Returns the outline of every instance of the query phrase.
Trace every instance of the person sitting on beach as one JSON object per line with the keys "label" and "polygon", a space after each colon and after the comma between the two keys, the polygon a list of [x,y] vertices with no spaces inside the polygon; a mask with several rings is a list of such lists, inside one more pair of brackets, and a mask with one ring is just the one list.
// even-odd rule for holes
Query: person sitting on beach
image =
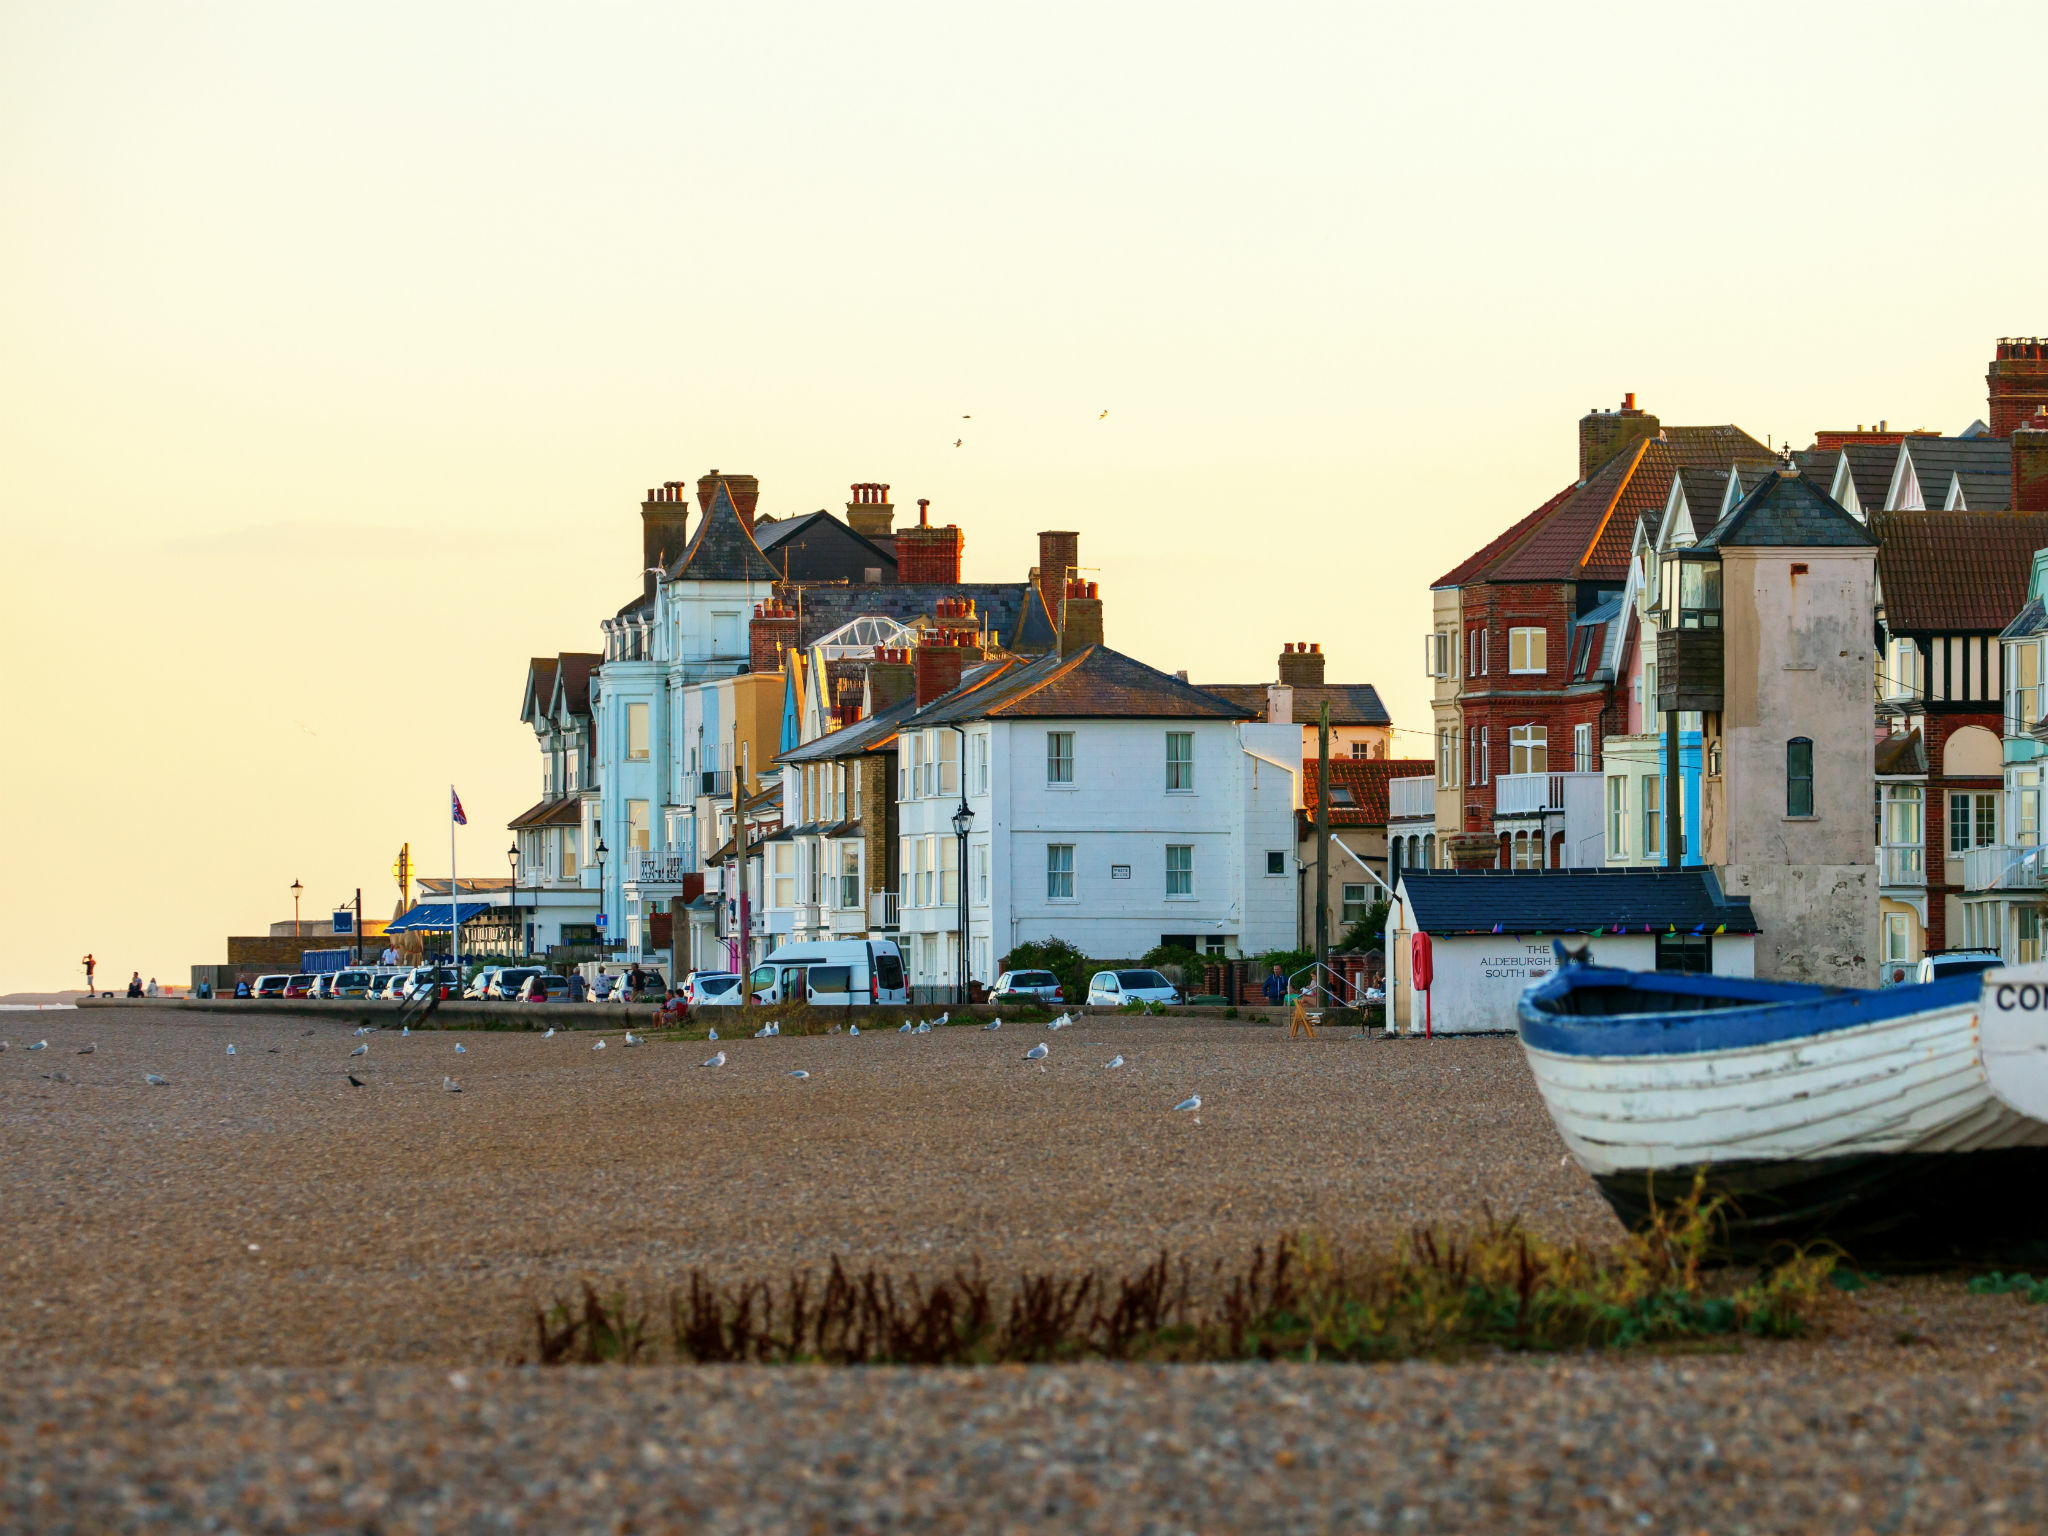
{"label": "person sitting on beach", "polygon": [[139,972],[135,972],[131,977],[131,981],[128,985],[126,995],[130,998],[141,998],[143,994],[143,986]]}
{"label": "person sitting on beach", "polygon": [[688,1021],[689,1013],[687,994],[679,989],[672,989],[657,1009],[654,1022],[656,1027],[673,1027]]}

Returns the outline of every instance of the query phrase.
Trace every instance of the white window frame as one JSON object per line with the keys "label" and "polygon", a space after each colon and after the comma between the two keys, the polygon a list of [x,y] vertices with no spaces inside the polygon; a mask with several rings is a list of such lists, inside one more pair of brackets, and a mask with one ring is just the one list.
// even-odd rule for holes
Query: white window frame
{"label": "white window frame", "polygon": [[1046,736],[1046,782],[1049,787],[1072,788],[1075,783],[1075,732],[1068,731],[1047,731]]}
{"label": "white window frame", "polygon": [[[1548,725],[1529,723],[1512,727],[1510,733],[1510,773],[1548,773]],[[1543,763],[1539,767],[1534,760],[1539,749],[1543,755]]]}
{"label": "white window frame", "polygon": [[1615,774],[1607,777],[1608,855],[1614,858],[1626,858],[1628,853],[1628,780],[1625,775]]}
{"label": "white window frame", "polygon": [[625,760],[632,762],[649,761],[651,732],[649,703],[642,701],[633,701],[626,704],[624,712],[625,746]]}
{"label": "white window frame", "polygon": [[1573,763],[1575,772],[1592,772],[1594,767],[1593,728],[1591,724],[1582,722],[1574,726],[1573,743]]}
{"label": "white window frame", "polygon": [[1047,848],[1047,901],[1052,902],[1072,902],[1077,900],[1074,864],[1075,845],[1071,843],[1048,843]]}
{"label": "white window frame", "polygon": [[1516,626],[1509,629],[1509,675],[1547,676],[1547,628],[1540,626]]}
{"label": "white window frame", "polygon": [[[1166,731],[1165,736],[1165,787],[1168,794],[1193,794],[1195,789],[1194,736],[1193,731]],[[1185,746],[1185,757],[1176,759],[1175,753],[1176,744]]]}
{"label": "white window frame", "polygon": [[[1187,844],[1165,844],[1164,871],[1167,900],[1194,900],[1194,846]],[[1181,855],[1185,868],[1176,869],[1176,855]],[[1177,880],[1181,885],[1176,888]]]}

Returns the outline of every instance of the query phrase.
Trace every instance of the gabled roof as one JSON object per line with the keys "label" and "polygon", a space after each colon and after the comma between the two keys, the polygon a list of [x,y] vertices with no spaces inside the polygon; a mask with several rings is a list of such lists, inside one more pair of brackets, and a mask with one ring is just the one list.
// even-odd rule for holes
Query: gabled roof
{"label": "gabled roof", "polygon": [[573,718],[588,718],[591,712],[590,682],[603,661],[602,653],[562,653],[558,659],[555,699],[551,707],[565,711]]}
{"label": "gabled roof", "polygon": [[523,723],[533,723],[537,716],[547,716],[552,706],[558,662],[555,658],[535,657],[529,661],[529,673],[522,703],[520,718]]}
{"label": "gabled roof", "polygon": [[521,829],[552,826],[580,826],[582,797],[576,793],[542,800],[509,822],[508,829]]}
{"label": "gabled roof", "polygon": [[1951,476],[1951,483],[1943,502],[1943,506],[1975,512],[2004,512],[2010,510],[2011,478],[2009,471],[2004,474],[1958,471]]}
{"label": "gabled roof", "polygon": [[985,683],[964,679],[962,687],[934,701],[915,717],[918,725],[987,718],[1041,718],[1048,719],[1137,718],[1244,720],[1252,718],[1250,711],[1103,646],[1091,646],[1069,655],[1051,655],[1027,664],[1013,664]]}
{"label": "gabled roof", "polygon": [[1726,492],[1730,472],[1726,466],[1680,465],[1675,475],[1666,510],[1666,525],[1655,532],[1655,547],[1662,548],[1693,542],[1718,520]]}
{"label": "gabled roof", "polygon": [[[1310,727],[1317,722],[1322,704],[1329,703],[1332,726],[1389,726],[1390,717],[1372,684],[1294,685],[1293,690],[1293,716],[1295,723]],[[1267,717],[1269,684],[1202,684],[1195,687],[1251,712],[1253,718],[1264,722]]]}
{"label": "gabled roof", "polygon": [[1028,583],[816,584],[790,583],[780,589],[782,600],[797,609],[799,620],[798,643],[805,648],[862,616],[878,616],[906,624],[932,616],[939,598],[968,598],[974,600],[977,616],[997,641],[1010,649],[1045,649],[1053,643],[1050,627],[1030,633],[1034,646],[1018,646],[1016,636],[1025,629],[1026,612],[1034,605],[1035,589]]}
{"label": "gabled roof", "polygon": [[854,724],[826,734],[780,754],[776,761],[797,764],[831,760],[885,749],[894,742],[899,725],[917,712],[914,698],[906,698]]}
{"label": "gabled roof", "polygon": [[2036,597],[2029,600],[2019,613],[2001,632],[2000,639],[2022,639],[2039,633],[2048,626],[2048,610],[2044,610],[2043,599]]}
{"label": "gabled roof", "polygon": [[1618,594],[1573,620],[1569,632],[1569,682],[1591,681],[1601,670],[1607,661],[1609,629],[1618,627],[1624,604],[1624,597]]}
{"label": "gabled roof", "polygon": [[1792,470],[1767,478],[1746,495],[1735,509],[1694,547],[1703,551],[1735,547],[1867,547],[1878,543],[1876,537],[1843,508]]}
{"label": "gabled roof", "polygon": [[1908,438],[1893,451],[1893,470],[1883,505],[1888,509],[1941,508],[1945,503],[1953,475],[1957,473],[2010,477],[2010,445],[2002,440],[1987,438]]}
{"label": "gabled roof", "polygon": [[[1361,759],[1331,758],[1332,801],[1329,822],[1335,827],[1387,825],[1389,817],[1388,781],[1393,778],[1417,777],[1434,774],[1436,764],[1430,759]],[[1316,758],[1304,758],[1302,782],[1303,813],[1313,822],[1320,792],[1320,764]],[[1340,803],[1339,787],[1349,792],[1348,803]]]}
{"label": "gabled roof", "polygon": [[1712,874],[1705,870],[1425,871],[1407,868],[1400,877],[1417,929],[1437,936],[1506,934],[1558,935],[1629,931],[1754,934],[1758,929],[1747,899],[1726,897]]}
{"label": "gabled roof", "polygon": [[1884,736],[1875,744],[1874,773],[1878,777],[1923,776],[1929,771],[1922,732],[1917,728],[1905,734]]}
{"label": "gabled roof", "polygon": [[1433,588],[1456,587],[1475,579],[1495,561],[1512,549],[1550,514],[1579,491],[1579,485],[1567,486],[1431,584]]}
{"label": "gabled roof", "polygon": [[867,568],[880,570],[883,581],[893,581],[898,565],[896,554],[854,530],[826,510],[755,524],[755,542],[778,570],[790,581],[829,580],[841,579],[858,583]]}
{"label": "gabled roof", "polygon": [[2048,513],[1906,512],[1878,513],[1871,526],[1878,539],[1877,570],[1887,628],[1895,634],[2000,631],[2026,606],[2034,551],[2048,547]]}
{"label": "gabled roof", "polygon": [[722,478],[717,484],[709,506],[681,557],[670,566],[667,579],[726,582],[775,581],[781,574],[751,536],[734,506],[728,485]]}

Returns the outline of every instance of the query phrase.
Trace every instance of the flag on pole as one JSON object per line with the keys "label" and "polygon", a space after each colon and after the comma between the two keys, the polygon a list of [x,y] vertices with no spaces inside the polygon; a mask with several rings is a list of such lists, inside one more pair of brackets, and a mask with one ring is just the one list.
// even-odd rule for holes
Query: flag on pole
{"label": "flag on pole", "polygon": [[467,825],[466,815],[461,801],[453,786],[451,785],[452,822],[456,825]]}

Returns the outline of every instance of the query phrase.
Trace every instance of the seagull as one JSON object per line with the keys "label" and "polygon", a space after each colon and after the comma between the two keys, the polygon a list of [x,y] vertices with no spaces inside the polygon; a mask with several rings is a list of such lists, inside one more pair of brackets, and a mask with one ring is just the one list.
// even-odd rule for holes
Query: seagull
{"label": "seagull", "polygon": [[780,1030],[779,1025],[779,1021],[772,1021],[767,1027],[767,1031],[770,1036],[779,1037]]}
{"label": "seagull", "polygon": [[626,1033],[623,1043],[626,1047],[634,1047],[644,1043],[644,1037],[635,1037],[629,1029]]}
{"label": "seagull", "polygon": [[1122,1055],[1118,1054],[1109,1062],[1105,1064],[1105,1069],[1115,1069],[1120,1068],[1125,1064]]}
{"label": "seagull", "polygon": [[46,1080],[60,1083],[64,1083],[72,1081],[63,1071],[60,1070],[40,1075]]}
{"label": "seagull", "polygon": [[552,1038],[555,1033],[555,1029],[551,1026],[544,1034],[543,1038]]}
{"label": "seagull", "polygon": [[957,448],[963,445],[964,439],[956,439],[954,446]]}
{"label": "seagull", "polygon": [[364,1081],[351,1074],[345,1074],[350,1085],[358,1088],[364,1085]]}
{"label": "seagull", "polygon": [[466,1054],[466,1048],[462,1043],[458,1042],[454,1048],[455,1053],[460,1054]]}
{"label": "seagull", "polygon": [[366,1056],[369,1048],[366,1043],[356,1047],[349,1053],[350,1057]]}
{"label": "seagull", "polygon": [[593,1045],[593,1050],[602,1050],[606,1048],[606,1042],[601,1038]]}
{"label": "seagull", "polygon": [[231,1043],[226,1046],[226,1054],[232,1056],[236,1054],[236,1047]]}
{"label": "seagull", "polygon": [[993,1019],[987,1024],[983,1026],[984,1030],[996,1030],[1000,1029],[1002,1020],[998,1017]]}
{"label": "seagull", "polygon": [[849,1025],[849,1034],[853,1036],[858,1036],[860,1032],[857,1024]]}
{"label": "seagull", "polygon": [[913,1032],[913,1025],[909,1020],[905,1020],[897,1032]]}
{"label": "seagull", "polygon": [[810,1075],[807,1070],[797,1069],[786,1074],[795,1079],[802,1080],[808,1079]]}
{"label": "seagull", "polygon": [[92,1054],[96,1053],[96,1043],[89,1043],[76,1049],[75,1054]]}
{"label": "seagull", "polygon": [[47,1039],[43,1039],[28,1047],[29,1050],[34,1051],[47,1049],[48,1045]]}
{"label": "seagull", "polygon": [[281,1048],[274,1046],[267,1049],[269,1054],[277,1054],[281,1053]]}
{"label": "seagull", "polygon": [[1049,1054],[1049,1047],[1042,1042],[1033,1046],[1025,1055],[1023,1059],[1033,1061],[1045,1059]]}
{"label": "seagull", "polygon": [[914,1033],[922,1035],[931,1033],[933,1027],[931,1021],[921,1021],[918,1025]]}
{"label": "seagull", "polygon": [[1191,1096],[1174,1106],[1175,1111],[1198,1111],[1202,1106],[1202,1099],[1198,1094]]}
{"label": "seagull", "polygon": [[407,1025],[402,1028],[402,1038],[409,1038],[410,1032],[409,1025]]}
{"label": "seagull", "polygon": [[707,1039],[715,1042],[719,1037],[715,1027],[711,1027],[708,1031]]}
{"label": "seagull", "polygon": [[721,1050],[705,1061],[701,1065],[707,1068],[722,1067],[726,1062],[726,1053]]}
{"label": "seagull", "polygon": [[935,1026],[945,1026],[949,1022],[950,1014],[947,1012],[942,1014],[933,1022]]}
{"label": "seagull", "polygon": [[444,1075],[442,1086],[444,1092],[459,1093],[463,1091],[459,1085],[450,1077]]}
{"label": "seagull", "polygon": [[841,1032],[841,1026],[835,1022],[826,1033],[831,1034],[837,1034]]}
{"label": "seagull", "polygon": [[355,1029],[352,1033],[356,1036],[360,1037],[368,1033],[368,1029],[367,1025],[362,1025]]}
{"label": "seagull", "polygon": [[303,1030],[301,1037],[311,1037],[317,1032],[312,1029]]}
{"label": "seagull", "polygon": [[155,1073],[144,1073],[144,1081],[151,1086],[169,1086],[169,1080]]}

